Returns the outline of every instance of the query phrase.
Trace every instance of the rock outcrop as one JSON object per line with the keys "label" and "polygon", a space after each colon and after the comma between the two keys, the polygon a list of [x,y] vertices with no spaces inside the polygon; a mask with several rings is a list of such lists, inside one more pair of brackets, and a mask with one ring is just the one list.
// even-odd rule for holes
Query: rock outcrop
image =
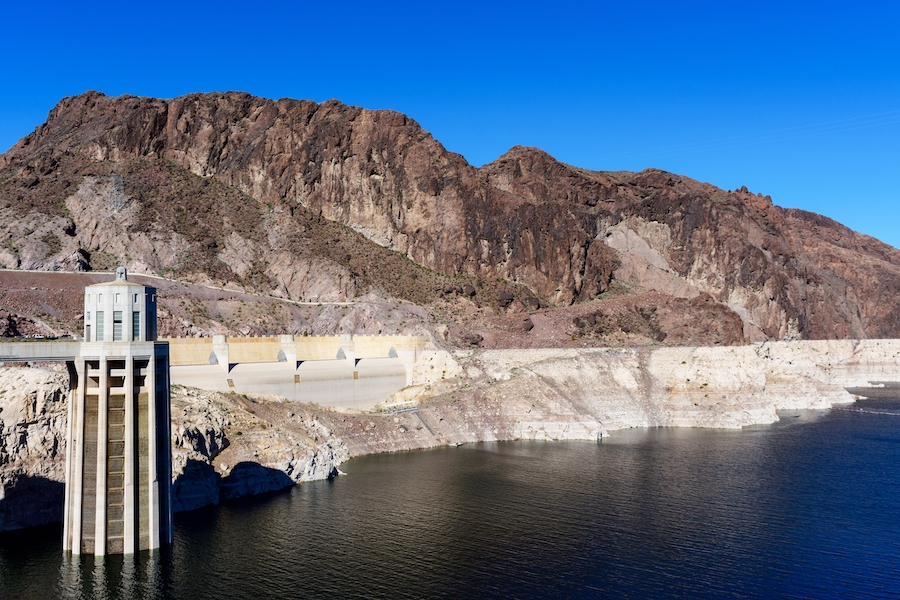
{"label": "rock outcrop", "polygon": [[[170,100],[129,97],[112,98],[91,92],[61,100],[43,125],[0,158],[0,235],[10,242],[0,246],[0,263],[13,268],[64,269],[100,268],[122,260],[134,271],[174,274],[192,281],[217,283],[294,298],[347,299],[377,288],[389,295],[429,303],[441,284],[397,263],[383,269],[388,257],[327,228],[336,222],[443,275],[472,277],[473,302],[513,309],[532,301],[564,305],[592,299],[608,290],[612,281],[686,300],[705,294],[742,320],[742,340],[900,337],[900,252],[818,215],[775,207],[769,198],[743,189],[731,192],[652,168],[638,173],[590,171],[562,164],[538,149],[518,147],[478,170],[444,148],[410,118],[394,112],[287,99],[271,101],[240,93],[196,94]],[[474,284],[500,279],[526,286],[529,291],[481,290]],[[505,292],[523,300],[522,305],[500,298]]]}
{"label": "rock outcrop", "polygon": [[[573,424],[589,417],[608,431],[637,427],[690,427],[735,428],[778,421],[776,411],[784,409],[822,409],[856,400],[845,388],[870,389],[874,382],[900,382],[900,340],[770,342],[745,346],[570,350],[488,350],[457,354],[463,374],[455,380],[461,384],[439,395],[438,405],[463,401],[470,397],[502,408],[508,419],[523,423],[534,421],[529,404],[560,407],[560,413],[571,415]],[[551,428],[558,427],[558,421],[551,419]],[[428,400],[424,405],[430,408],[435,400]],[[546,435],[534,428],[537,437]],[[505,436],[499,439],[519,439]]]}
{"label": "rock outcrop", "polygon": [[174,507],[176,511],[189,510],[228,499],[280,489],[299,482],[329,478],[337,474],[337,466],[348,458],[346,451],[311,414],[298,417],[298,412],[291,411],[286,420],[260,418],[250,406],[267,404],[265,400],[231,394],[225,395],[178,387],[173,395],[173,447]]}
{"label": "rock outcrop", "polygon": [[58,370],[5,367],[0,369],[0,531],[61,521],[64,491],[68,382],[68,374]]}

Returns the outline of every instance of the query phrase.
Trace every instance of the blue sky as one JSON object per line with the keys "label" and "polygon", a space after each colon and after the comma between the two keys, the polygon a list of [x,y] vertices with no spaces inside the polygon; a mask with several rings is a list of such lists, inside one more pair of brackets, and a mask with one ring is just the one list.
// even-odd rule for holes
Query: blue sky
{"label": "blue sky", "polygon": [[391,108],[412,116],[448,148],[480,167],[518,144],[540,147],[564,162],[596,170],[664,169],[730,189],[746,185],[751,191],[771,195],[775,204],[819,212],[897,247],[900,242],[900,4],[865,2],[776,3],[772,2],[465,2],[445,3],[401,2],[159,2],[149,3],[63,2],[12,3],[0,11],[0,48],[5,59],[0,86],[0,152],[37,127],[60,98],[96,88],[104,93],[172,97],[198,91],[239,90],[270,98],[335,99],[369,108]]}

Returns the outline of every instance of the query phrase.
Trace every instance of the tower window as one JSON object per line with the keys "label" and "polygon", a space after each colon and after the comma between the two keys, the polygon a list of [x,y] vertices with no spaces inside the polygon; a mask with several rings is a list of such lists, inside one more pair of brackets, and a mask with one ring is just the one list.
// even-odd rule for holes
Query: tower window
{"label": "tower window", "polygon": [[114,311],[113,324],[113,341],[122,341],[122,311]]}
{"label": "tower window", "polygon": [[138,341],[141,339],[140,332],[140,312],[134,311],[132,314],[132,341]]}
{"label": "tower window", "polygon": [[96,341],[104,341],[104,337],[105,333],[104,329],[105,327],[104,311],[97,311],[96,316]]}

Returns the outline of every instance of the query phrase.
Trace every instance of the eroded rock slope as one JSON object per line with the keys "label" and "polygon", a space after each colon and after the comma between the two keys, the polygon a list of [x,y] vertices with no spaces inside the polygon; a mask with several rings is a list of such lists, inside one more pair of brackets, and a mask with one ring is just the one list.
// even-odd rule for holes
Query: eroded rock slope
{"label": "eroded rock slope", "polygon": [[[1,262],[8,267],[65,270],[108,267],[122,261],[134,270],[173,275],[193,281],[226,282],[246,290],[273,292],[292,298],[345,299],[377,289],[381,294],[429,304],[447,285],[427,273],[468,277],[475,303],[507,309],[515,298],[527,309],[592,300],[618,282],[634,292],[652,290],[671,298],[689,300],[705,295],[742,320],[742,340],[900,337],[900,252],[821,216],[776,207],[769,198],[743,189],[731,192],[652,168],[638,173],[590,171],[562,164],[538,149],[517,147],[479,170],[445,149],[410,118],[391,111],[371,111],[330,101],[265,100],[240,93],[196,94],[170,100],[107,96],[91,92],[62,100],[43,125],[0,158]],[[426,269],[420,272],[330,226],[336,222]],[[498,278],[525,287],[506,290],[479,287]]]}

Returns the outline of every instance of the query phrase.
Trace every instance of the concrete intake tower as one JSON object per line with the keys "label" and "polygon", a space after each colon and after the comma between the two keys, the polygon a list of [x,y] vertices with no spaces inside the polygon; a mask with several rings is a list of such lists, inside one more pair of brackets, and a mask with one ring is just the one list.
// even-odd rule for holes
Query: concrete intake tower
{"label": "concrete intake tower", "polygon": [[128,282],[125,268],[118,268],[115,281],[86,286],[84,305],[84,341],[55,340],[0,342],[0,362],[65,361],[70,377],[68,405],[63,542],[64,550],[76,554],[130,554],[159,547],[173,540],[171,489],[171,453],[169,344],[156,340],[156,289]]}
{"label": "concrete intake tower", "polygon": [[73,360],[67,361],[73,382],[68,411],[67,453],[64,517],[64,549],[75,554],[130,554],[172,542],[171,485],[171,453],[168,344],[156,341],[156,289],[128,282],[125,268],[119,267],[115,281],[85,287],[84,337]]}

